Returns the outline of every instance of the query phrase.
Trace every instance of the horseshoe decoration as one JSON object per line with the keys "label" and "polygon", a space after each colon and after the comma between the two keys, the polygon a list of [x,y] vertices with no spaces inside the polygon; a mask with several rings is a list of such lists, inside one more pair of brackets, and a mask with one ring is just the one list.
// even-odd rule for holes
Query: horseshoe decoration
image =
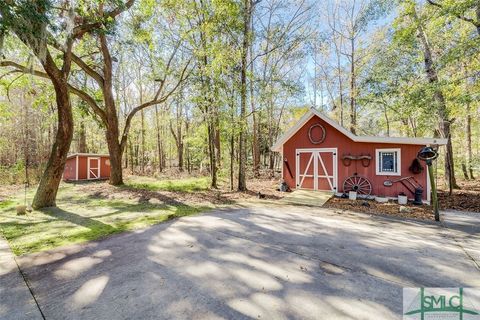
{"label": "horseshoe decoration", "polygon": [[[325,140],[326,136],[326,131],[324,127],[319,123],[315,123],[317,124],[313,124],[309,129],[308,134],[309,139],[312,144],[320,144]],[[312,132],[315,128],[319,128],[321,131],[321,137],[318,139],[314,139],[312,136]]]}

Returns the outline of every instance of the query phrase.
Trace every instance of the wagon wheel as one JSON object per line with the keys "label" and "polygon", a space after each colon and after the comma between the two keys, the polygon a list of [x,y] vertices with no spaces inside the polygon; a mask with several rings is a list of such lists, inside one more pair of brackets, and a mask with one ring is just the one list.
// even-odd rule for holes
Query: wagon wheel
{"label": "wagon wheel", "polygon": [[343,186],[343,190],[346,194],[350,191],[355,191],[360,195],[370,195],[372,191],[372,187],[370,181],[364,177],[353,175],[354,176],[347,177],[344,182]]}

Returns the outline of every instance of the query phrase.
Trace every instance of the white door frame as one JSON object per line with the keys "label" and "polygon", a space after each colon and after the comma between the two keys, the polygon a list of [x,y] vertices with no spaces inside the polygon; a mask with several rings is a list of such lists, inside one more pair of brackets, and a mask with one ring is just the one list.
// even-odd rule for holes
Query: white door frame
{"label": "white door frame", "polygon": [[[100,175],[101,159],[100,157],[87,157],[87,179],[100,179],[101,173]],[[92,169],[98,169],[98,176],[92,178],[91,175],[90,160],[93,159],[97,160],[97,163],[98,167]]]}
{"label": "white door frame", "polygon": [[[314,190],[318,190],[318,178],[326,178],[331,188],[331,191],[336,193],[338,190],[338,173],[337,148],[301,148],[296,150],[296,165],[295,163],[296,171],[296,188],[301,190],[301,186],[305,177],[314,177]],[[333,175],[328,175],[324,162],[320,155],[322,153],[332,153],[333,169]],[[302,175],[300,172],[300,153],[310,153],[312,154]],[[311,164],[314,159],[313,166],[313,175],[306,175],[306,172]],[[322,171],[326,174],[324,175],[318,175],[318,161],[319,160],[322,167]],[[329,180],[333,178],[333,182]],[[302,177],[300,181],[300,176]]]}

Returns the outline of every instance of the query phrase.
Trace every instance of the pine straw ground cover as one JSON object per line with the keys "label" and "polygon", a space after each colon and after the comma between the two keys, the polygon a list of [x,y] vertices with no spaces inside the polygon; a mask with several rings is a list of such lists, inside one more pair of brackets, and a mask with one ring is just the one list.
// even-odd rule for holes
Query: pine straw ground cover
{"label": "pine straw ground cover", "polygon": [[[434,220],[434,217],[431,206],[416,206],[409,203],[406,207],[412,211],[403,213],[399,212],[399,205],[393,201],[383,204],[370,200],[366,202],[369,206],[361,205],[366,201],[360,200],[353,201],[348,199],[332,198],[325,205],[325,207],[346,210],[355,211],[372,214],[393,215],[401,217],[428,220]],[[480,178],[475,180],[461,180],[457,181],[461,189],[454,189],[451,196],[447,190],[441,189],[438,192],[440,210],[454,210],[476,212],[480,212]],[[443,185],[442,180],[438,183]]]}
{"label": "pine straw ground cover", "polygon": [[361,199],[353,200],[335,197],[333,197],[326,202],[323,207],[335,209],[339,213],[350,211],[360,212],[375,215],[390,215],[405,218],[410,218],[422,220],[434,220],[434,215],[431,206],[423,205],[417,206],[410,203],[402,207],[406,207],[406,212],[400,212],[401,205],[392,201],[385,203],[379,203],[373,200],[365,200]]}
{"label": "pine straw ground cover", "polygon": [[466,180],[457,181],[461,189],[454,189],[452,195],[449,195],[448,190],[439,190],[439,201],[441,210],[450,209],[465,211],[476,212],[480,212],[480,176],[476,180],[472,180],[464,181]]}

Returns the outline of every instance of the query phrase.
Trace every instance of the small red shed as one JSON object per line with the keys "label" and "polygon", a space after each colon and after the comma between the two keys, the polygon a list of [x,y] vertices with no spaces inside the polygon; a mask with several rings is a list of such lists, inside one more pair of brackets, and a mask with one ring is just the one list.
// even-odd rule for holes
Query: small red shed
{"label": "small red shed", "polygon": [[423,190],[422,200],[430,202],[430,183],[425,165],[416,159],[416,155],[421,148],[427,145],[445,145],[448,140],[439,138],[417,138],[395,137],[360,136],[355,135],[322,113],[312,108],[289,130],[271,147],[273,151],[281,153],[283,157],[282,176],[285,182],[293,189],[304,189],[332,191],[336,194],[341,194],[353,189],[360,190],[359,196],[378,195],[395,198],[401,193],[405,193],[411,200],[414,196],[414,190],[420,186]]}
{"label": "small red shed", "polygon": [[91,180],[108,179],[110,176],[110,164],[109,155],[101,154],[79,153],[68,155],[63,176],[63,180],[68,181]]}

